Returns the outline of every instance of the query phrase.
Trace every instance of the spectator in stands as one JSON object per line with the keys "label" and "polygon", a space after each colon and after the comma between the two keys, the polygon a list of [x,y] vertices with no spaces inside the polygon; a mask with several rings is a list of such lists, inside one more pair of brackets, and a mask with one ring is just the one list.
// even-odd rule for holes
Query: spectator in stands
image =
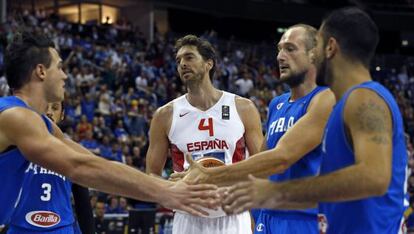
{"label": "spectator in stands", "polygon": [[119,213],[128,213],[129,209],[130,211],[130,205],[129,207],[128,200],[124,197],[120,197],[119,200]]}
{"label": "spectator in stands", "polygon": [[100,145],[95,139],[93,136],[93,134],[92,129],[90,129],[86,131],[85,137],[84,139],[80,141],[80,144],[95,154],[99,155],[100,153]]}
{"label": "spectator in stands", "polygon": [[113,153],[111,144],[110,143],[110,136],[106,135],[104,135],[102,139],[102,144],[99,145],[99,151],[101,156],[109,160],[116,160]]}
{"label": "spectator in stands", "polygon": [[101,201],[97,201],[95,208],[95,229],[97,233],[98,234],[105,234],[106,232],[107,223],[104,219],[105,211],[105,203]]}
{"label": "spectator in stands", "polygon": [[238,89],[236,93],[242,96],[247,96],[250,91],[254,88],[254,85],[251,76],[252,75],[248,72],[246,72],[242,74],[242,78],[239,79],[235,81],[235,85],[239,88]]}
{"label": "spectator in stands", "polygon": [[120,211],[119,202],[119,198],[116,196],[111,196],[109,199],[109,204],[106,208],[105,213],[110,214],[116,214],[121,213]]}
{"label": "spectator in stands", "polygon": [[79,122],[76,127],[76,133],[78,136],[79,140],[83,140],[86,136],[88,131],[92,131],[92,125],[89,123],[86,115],[82,115]]}

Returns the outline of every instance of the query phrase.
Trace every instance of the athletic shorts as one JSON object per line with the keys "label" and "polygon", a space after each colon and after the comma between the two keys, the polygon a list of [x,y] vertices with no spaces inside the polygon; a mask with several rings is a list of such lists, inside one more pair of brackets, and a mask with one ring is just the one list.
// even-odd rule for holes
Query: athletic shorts
{"label": "athletic shorts", "polygon": [[305,215],[287,214],[277,215],[276,213],[260,212],[255,228],[254,233],[257,234],[319,234],[317,216],[309,215]]}
{"label": "athletic shorts", "polygon": [[51,230],[47,231],[47,230],[38,231],[34,231],[17,227],[15,226],[10,226],[8,230],[7,234],[74,234],[74,230],[73,225],[69,225],[67,226],[61,227]]}
{"label": "athletic shorts", "polygon": [[251,218],[249,212],[245,212],[237,215],[225,216],[213,218],[198,217],[183,213],[177,211],[174,216],[173,225],[173,234],[238,234],[252,234],[251,225]]}

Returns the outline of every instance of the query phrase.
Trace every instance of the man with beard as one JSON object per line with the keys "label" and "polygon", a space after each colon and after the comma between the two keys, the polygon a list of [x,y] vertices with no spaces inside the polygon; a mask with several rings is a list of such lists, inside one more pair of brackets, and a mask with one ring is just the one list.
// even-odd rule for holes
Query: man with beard
{"label": "man with beard", "polygon": [[[207,181],[220,185],[229,185],[237,181],[246,180],[249,174],[262,177],[270,176],[270,180],[278,182],[318,175],[321,158],[321,149],[320,145],[325,125],[335,101],[333,94],[329,89],[316,85],[316,69],[312,62],[312,51],[316,45],[316,29],[308,25],[299,24],[290,27],[283,35],[278,44],[278,53],[277,58],[279,65],[281,83],[287,83],[290,87],[290,92],[274,98],[269,105],[269,110],[266,139],[261,148],[263,152],[242,162],[228,166],[207,170],[195,164],[188,173],[186,180],[195,180],[199,182]],[[318,233],[317,210],[316,203],[314,208],[303,210],[269,210],[265,209],[261,210],[255,229],[255,233]]]}
{"label": "man with beard", "polygon": [[[176,41],[176,59],[179,76],[188,89],[186,94],[168,103],[157,110],[151,123],[150,132],[150,144],[147,154],[147,172],[160,176],[165,165],[169,149],[172,157],[174,171],[180,172],[188,168],[188,161],[184,158],[185,153],[191,154],[192,159],[202,162],[206,166],[217,166],[235,163],[246,158],[246,146],[250,154],[258,153],[263,139],[259,113],[253,103],[249,100],[214,88],[211,81],[214,75],[216,66],[216,54],[214,49],[208,41],[192,35],[188,35]],[[211,233],[238,234],[251,233],[251,220],[248,212],[237,215],[228,216],[221,210],[215,211],[209,210],[209,217],[196,217],[180,211],[176,211],[173,222],[173,233],[178,234]]]}
{"label": "man with beard", "polygon": [[319,30],[316,54],[318,71],[322,74],[320,81],[329,85],[335,95],[337,102],[327,123],[322,145],[323,159],[319,176],[285,183],[273,183],[264,180],[251,178],[251,182],[243,182],[231,188],[225,203],[226,212],[234,213],[254,207],[265,207],[270,208],[299,206],[319,202],[320,212],[324,214],[324,219],[327,233],[404,233],[403,214],[408,204],[406,193],[407,155],[402,118],[397,103],[389,91],[377,82],[372,81],[369,71],[369,65],[379,40],[377,26],[367,14],[358,8],[344,8],[332,12],[323,22]]}

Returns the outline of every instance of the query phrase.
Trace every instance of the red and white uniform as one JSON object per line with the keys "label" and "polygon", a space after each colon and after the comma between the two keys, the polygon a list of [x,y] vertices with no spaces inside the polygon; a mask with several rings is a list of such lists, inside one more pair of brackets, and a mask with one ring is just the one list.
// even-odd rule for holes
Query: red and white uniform
{"label": "red and white uniform", "polygon": [[[204,157],[213,157],[228,165],[245,159],[247,154],[244,137],[245,130],[236,108],[235,101],[235,95],[224,91],[223,94],[217,103],[209,109],[205,111],[200,110],[192,106],[187,100],[185,95],[178,98],[173,101],[173,115],[172,122],[168,136],[170,143],[170,148],[173,161],[173,170],[179,172],[188,168],[188,164],[184,156],[185,153],[191,153],[194,160],[198,160]],[[209,210],[210,215],[206,218],[200,217],[195,217],[185,213],[180,212],[176,212],[173,225],[173,233],[195,233],[199,234],[206,233],[247,234],[251,233],[251,223],[250,214],[246,212],[238,215],[226,216],[222,210],[214,212]]]}

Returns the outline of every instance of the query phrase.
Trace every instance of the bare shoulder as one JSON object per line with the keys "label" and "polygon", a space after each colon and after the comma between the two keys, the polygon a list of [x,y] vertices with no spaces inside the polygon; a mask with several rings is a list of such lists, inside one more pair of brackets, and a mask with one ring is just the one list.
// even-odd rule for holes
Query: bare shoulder
{"label": "bare shoulder", "polygon": [[257,109],[254,103],[249,99],[242,97],[236,95],[235,100],[236,107],[239,113],[240,114],[246,112],[248,113],[250,111],[257,111]]}
{"label": "bare shoulder", "polygon": [[170,118],[172,116],[173,112],[173,101],[170,101],[170,102],[158,108],[154,114],[154,118],[156,116],[159,118]]}
{"label": "bare shoulder", "polygon": [[[29,125],[35,125],[32,123],[37,123],[42,120],[40,116],[41,115],[39,115],[33,111],[25,108],[18,107],[14,107],[6,110],[0,113],[0,125],[2,129],[7,128],[16,128],[25,127]],[[9,126],[12,125],[14,126]]]}
{"label": "bare shoulder", "polygon": [[372,109],[381,112],[389,112],[389,108],[387,104],[384,99],[375,92],[373,90],[365,88],[359,88],[354,90],[350,93],[345,105],[345,112],[355,110],[357,110],[361,111],[364,107],[368,109]]}
{"label": "bare shoulder", "polygon": [[173,113],[173,101],[170,101],[170,102],[158,108],[155,112],[151,121],[151,128],[164,129],[166,133],[168,132],[171,125]]}
{"label": "bare shoulder", "polygon": [[315,95],[315,96],[311,101],[309,105],[308,110],[314,107],[315,106],[317,106],[321,108],[332,108],[336,102],[336,100],[333,92],[332,92],[329,88],[322,91]]}
{"label": "bare shoulder", "polygon": [[349,127],[357,129],[364,132],[371,133],[378,132],[390,132],[392,127],[392,121],[391,112],[388,105],[382,97],[381,97],[375,92],[369,89],[364,88],[360,88],[352,91],[347,100],[344,109],[344,116],[345,122]]}
{"label": "bare shoulder", "polygon": [[236,96],[235,101],[237,111],[246,129],[250,129],[250,128],[254,129],[261,134],[261,127],[260,122],[261,124],[260,116],[259,112],[254,103],[250,100],[249,99],[238,96]]}
{"label": "bare shoulder", "polygon": [[43,127],[46,130],[46,126],[43,122],[40,116],[34,112],[28,109],[19,107],[15,107],[6,110],[0,113],[0,150],[4,149],[10,145],[15,145],[17,137],[22,136],[30,135],[33,133],[37,133],[41,135],[42,131],[36,131]]}

